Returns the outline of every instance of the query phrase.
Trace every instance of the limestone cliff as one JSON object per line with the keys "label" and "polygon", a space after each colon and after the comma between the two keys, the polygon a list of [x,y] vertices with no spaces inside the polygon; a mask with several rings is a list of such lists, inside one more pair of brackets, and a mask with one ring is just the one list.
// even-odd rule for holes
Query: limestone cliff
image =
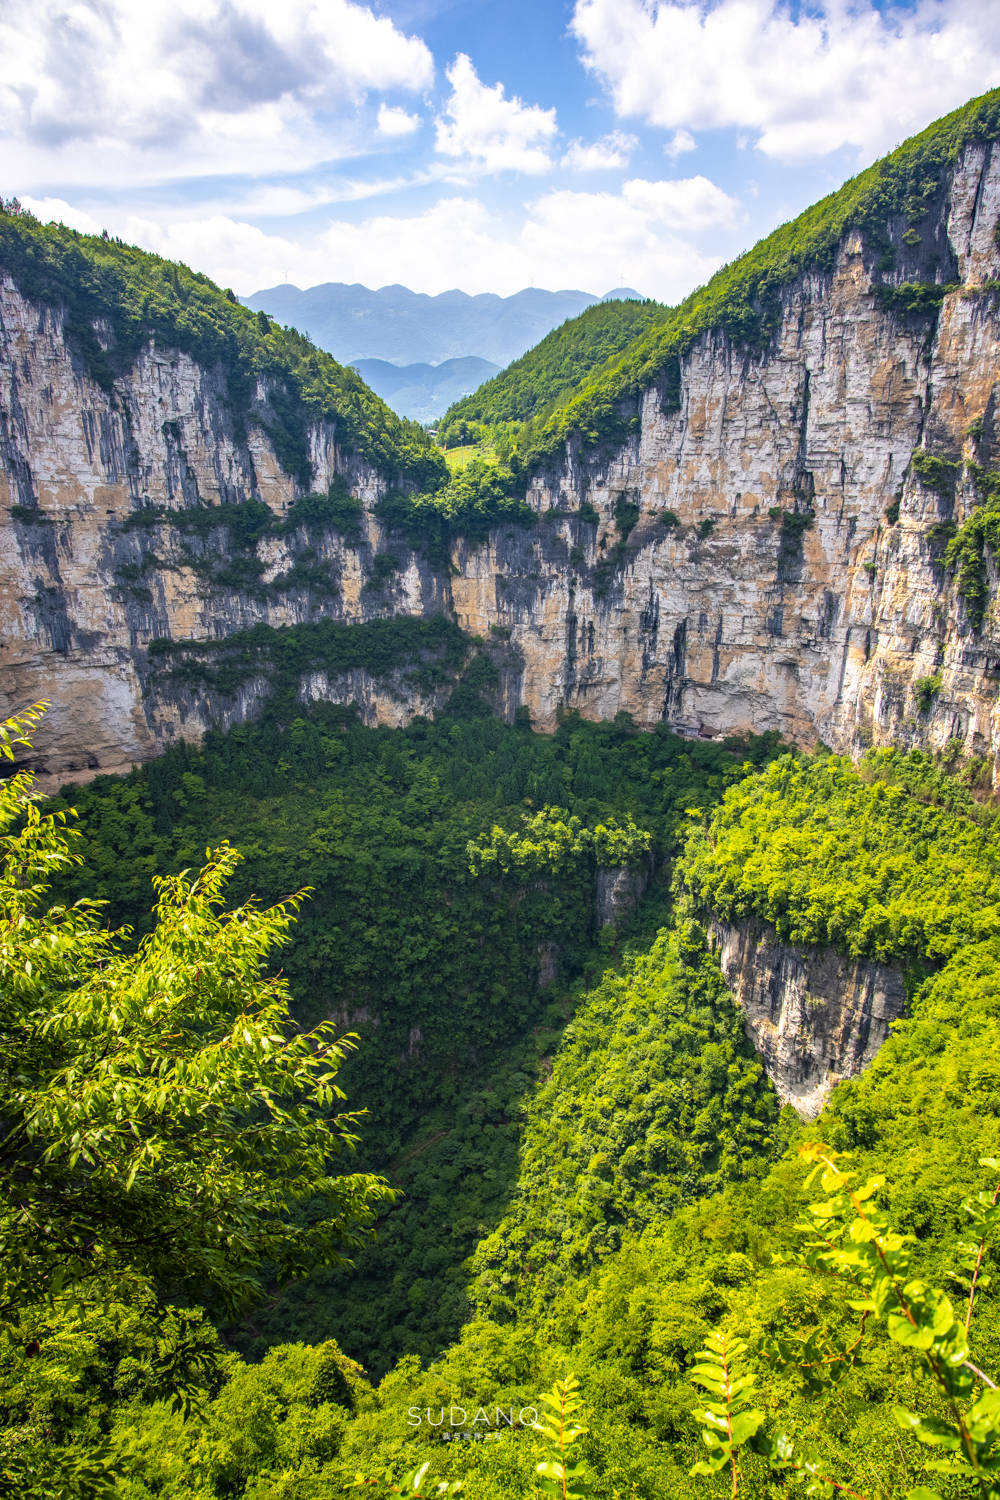
{"label": "limestone cliff", "polygon": [[[487,549],[460,549],[452,591],[460,623],[479,632],[495,622],[508,626],[525,662],[521,694],[538,723],[551,724],[561,703],[598,718],[626,709],[644,724],[665,718],[687,732],[717,735],[740,729],[777,729],[793,740],[847,748],[891,740],[940,746],[954,737],[971,754],[998,754],[1000,641],[995,615],[976,631],[944,570],[934,527],[962,520],[973,498],[967,491],[943,498],[911,471],[911,456],[919,446],[952,462],[967,454],[991,465],[1000,453],[996,395],[1000,376],[1000,146],[966,148],[942,209],[936,255],[951,286],[935,320],[895,312],[873,292],[872,253],[855,234],[843,242],[832,275],[806,277],[786,288],[778,337],[764,358],[750,358],[718,332],[703,335],[682,363],[679,405],[666,412],[659,389],[645,392],[639,433],[603,465],[574,462],[532,484],[529,499],[540,515],[557,513],[535,536],[494,538]],[[637,506],[639,518],[618,552],[615,508]],[[601,516],[598,531],[569,515],[588,501]],[[941,676],[936,690],[915,694],[914,683]]]}
{"label": "limestone cliff", "polygon": [[905,1014],[906,996],[902,975],[890,966],[872,961],[845,959],[833,950],[782,943],[769,925],[758,921],[736,924],[713,919],[709,924],[710,937],[718,952],[723,975],[744,1017],[746,1032],[762,1059],[781,1099],[809,1117],[816,1114],[837,1079],[858,1075],[874,1057],[888,1035],[891,1022]]}
{"label": "limestone cliff", "polygon": [[[636,432],[616,448],[585,452],[575,440],[526,489],[538,524],[496,528],[485,541],[452,540],[450,560],[418,547],[374,512],[388,481],[341,447],[335,424],[314,422],[308,438],[316,491],[340,477],[365,506],[356,526],[313,530],[286,522],[304,486],[283,472],[267,429],[267,389],[258,389],[259,419],[236,428],[215,371],[152,341],[109,388],[96,383],[73,352],[59,309],[30,301],[10,274],[0,278],[0,569],[3,574],[1,708],[51,698],[43,763],[53,777],[120,768],[217,719],[227,723],[255,709],[263,684],[204,690],[171,676],[147,651],[151,640],[214,641],[254,626],[442,613],[497,647],[503,711],[526,705],[536,725],[550,727],[564,706],[598,718],[628,710],[641,725],[665,720],[692,735],[775,728],[794,741],[851,749],[873,742],[960,743],[967,753],[996,757],[1000,746],[1000,626],[992,609],[977,623],[942,565],[941,530],[962,522],[976,498],[960,460],[1000,466],[1000,145],[976,141],[964,148],[916,245],[899,238],[895,281],[928,280],[941,293],[927,306],[908,307],[876,287],[879,249],[848,233],[829,271],[805,274],[782,286],[777,330],[765,351],[749,354],[718,328],[702,333],[683,356],[677,390],[646,389]],[[369,672],[325,674],[319,665],[301,691],[363,701],[369,717],[393,720],[435,706],[433,691],[413,701]],[[267,506],[278,524],[240,548],[224,524],[192,534],[176,524],[180,513],[253,502]],[[918,449],[948,466],[950,488],[910,461]]]}

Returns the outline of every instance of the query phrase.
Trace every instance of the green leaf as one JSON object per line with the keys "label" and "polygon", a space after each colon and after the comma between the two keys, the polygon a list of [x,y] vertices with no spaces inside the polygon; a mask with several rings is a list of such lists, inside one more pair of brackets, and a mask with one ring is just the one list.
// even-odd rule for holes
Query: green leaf
{"label": "green leaf", "polygon": [[760,1411],[753,1410],[738,1414],[732,1420],[732,1442],[734,1446],[742,1445],[759,1430],[765,1419],[765,1414]]}
{"label": "green leaf", "polygon": [[903,1346],[925,1351],[931,1348],[935,1341],[934,1331],[930,1326],[916,1325],[901,1313],[890,1313],[887,1319],[888,1335],[897,1343]]}
{"label": "green leaf", "polygon": [[958,1451],[962,1444],[961,1434],[955,1425],[937,1417],[924,1417],[903,1408],[893,1408],[893,1416],[899,1426],[911,1432],[924,1444]]}

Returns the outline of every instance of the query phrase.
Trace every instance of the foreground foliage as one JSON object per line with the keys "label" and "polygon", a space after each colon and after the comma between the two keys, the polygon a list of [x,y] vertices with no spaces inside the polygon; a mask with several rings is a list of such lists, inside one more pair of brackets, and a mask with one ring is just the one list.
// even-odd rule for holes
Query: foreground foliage
{"label": "foreground foliage", "polygon": [[[836,1280],[844,1314],[860,1314],[860,1331],[847,1343],[825,1321],[798,1339],[768,1339],[765,1351],[778,1367],[795,1371],[809,1391],[829,1397],[833,1387],[861,1358],[870,1318],[885,1319],[888,1337],[917,1360],[944,1401],[946,1416],[926,1416],[902,1406],[892,1409],[897,1424],[931,1451],[923,1467],[948,1479],[968,1479],[984,1500],[1000,1496],[1000,1389],[970,1358],[969,1336],[977,1299],[992,1279],[983,1268],[988,1240],[995,1242],[1000,1213],[1000,1184],[965,1201],[962,1207],[977,1236],[973,1242],[959,1242],[953,1279],[962,1290],[962,1305],[956,1310],[949,1295],[912,1276],[915,1237],[894,1231],[874,1201],[886,1179],[878,1175],[854,1187],[852,1174],[836,1164],[840,1154],[818,1141],[800,1148],[800,1154],[815,1165],[806,1186],[817,1176],[827,1199],[808,1205],[809,1220],[797,1228],[804,1239],[799,1262]],[[757,1448],[777,1471],[804,1481],[808,1494],[831,1498],[840,1492],[866,1499],[860,1490],[828,1477],[814,1445],[787,1436],[761,1437],[764,1412],[747,1410],[755,1375],[743,1372],[747,1343],[714,1332],[702,1357],[708,1362],[690,1372],[715,1397],[697,1414],[710,1457],[693,1466],[692,1475],[729,1470],[734,1498],[740,1489],[739,1449]],[[940,1492],[921,1485],[908,1491],[908,1500],[940,1500]],[[979,1165],[997,1172],[1000,1161],[985,1157]]]}
{"label": "foreground foliage", "polygon": [[[313,808],[327,796],[316,758],[324,739],[342,746],[358,801],[385,786],[380,816],[417,797],[432,848],[449,805],[478,809],[455,838],[448,894],[491,904],[513,897],[490,961],[520,941],[510,914],[553,898],[570,874],[592,892],[597,828],[639,829],[670,855],[690,829],[667,930],[652,943],[640,931],[620,970],[590,984],[563,1036],[542,1026],[528,1076],[505,1097],[514,1125],[506,1144],[518,1180],[503,1175],[477,1258],[479,1308],[451,1344],[404,1355],[375,1387],[348,1358],[366,1338],[364,1298],[383,1297],[392,1316],[449,1240],[428,1230],[481,1210],[480,1183],[497,1167],[470,1130],[496,1124],[485,1080],[463,1096],[438,1051],[423,1099],[431,1109],[411,1141],[425,1153],[407,1187],[428,1200],[392,1209],[380,1260],[347,1296],[337,1341],[278,1345],[252,1364],[229,1352],[197,1310],[164,1316],[123,1296],[113,1339],[94,1308],[77,1323],[40,1323],[39,1352],[17,1364],[19,1420],[51,1429],[66,1468],[105,1452],[125,1500],[314,1500],[351,1492],[360,1474],[373,1494],[461,1484],[466,1500],[536,1497],[553,1485],[607,1499],[683,1500],[732,1494],[735,1457],[740,1499],[851,1493],[873,1500],[990,1494],[960,1470],[927,1468],[927,1461],[993,1463],[989,1373],[1000,1365],[1000,1312],[990,1274],[996,1206],[980,1160],[1000,1158],[1000,964],[994,872],[996,819],[962,781],[922,754],[878,753],[856,768],[833,756],[787,758],[743,778],[711,809],[740,760],[698,782],[720,747],[677,747],[621,726],[566,725],[550,742],[482,720],[447,720],[399,734],[361,730],[342,717],[295,729],[261,726],[176,757],[157,792],[155,767],[86,794],[86,843],[110,887],[127,878],[123,859],[99,856],[125,806],[147,812],[152,835],[163,788],[202,823],[262,797],[271,838],[289,815],[298,776]],[[856,900],[887,915],[866,927],[854,951],[907,967],[913,1004],[863,1077],[839,1084],[816,1126],[781,1112],[733,1013],[698,919],[712,901],[744,920],[784,922],[784,936],[851,944]],[[195,1390],[187,1413],[172,1409],[164,1360]],[[512,794],[560,782],[561,798],[528,810]],[[470,1112],[441,1156],[432,1138],[457,1107]],[[369,878],[379,881],[374,822],[357,845]],[[287,758],[282,805],[264,795],[279,760],[267,748]],[[320,903],[347,879],[347,906],[362,897],[343,861]],[[286,871],[301,825],[289,822],[275,865]],[[816,1160],[831,1176],[817,1209],[809,1174]],[[529,1089],[520,1161],[516,1101]],[[576,1437],[556,1454],[560,1410]],[[398,914],[404,885],[376,886]],[[486,1055],[495,1064],[507,1052],[499,1030]],[[423,985],[446,948],[428,951]],[[208,799],[184,777],[212,778]],[[943,1386],[932,1365],[954,1355]],[[497,869],[470,871],[488,853]],[[397,819],[391,848],[405,848]]]}
{"label": "foreground foliage", "polygon": [[[0,785],[0,1122],[0,1339],[10,1379],[23,1380],[18,1364],[41,1355],[43,1338],[65,1339],[87,1308],[109,1301],[145,1302],[151,1317],[172,1320],[171,1355],[157,1348],[159,1384],[171,1388],[170,1363],[178,1365],[174,1395],[211,1361],[211,1345],[198,1349],[199,1313],[159,1313],[150,1289],[169,1285],[188,1298],[215,1295],[232,1308],[260,1296],[265,1277],[282,1281],[318,1265],[342,1264],[389,1193],[373,1175],[341,1173],[337,1158],[354,1144],[353,1117],[338,1108],[344,1096],[334,1080],[346,1051],[329,1022],[304,1033],[290,1026],[286,981],[265,975],[271,951],[286,942],[302,892],[265,911],[250,903],[226,913],[222,898],[237,857],[223,845],[198,873],[160,878],[153,928],[134,949],[127,931],[108,930],[94,901],[50,905],[50,878],[75,860],[62,811],[42,813],[33,799],[31,775],[20,771]],[[23,1424],[14,1400],[0,1443],[0,1470],[8,1486],[26,1493],[59,1482],[35,1401],[27,1401]],[[37,708],[0,727],[0,750],[11,759],[41,715]],[[99,1461],[92,1476],[81,1456],[80,1484],[102,1482]],[[293,1210],[307,1201],[313,1210],[307,1222]],[[86,1354],[70,1336],[76,1364]]]}

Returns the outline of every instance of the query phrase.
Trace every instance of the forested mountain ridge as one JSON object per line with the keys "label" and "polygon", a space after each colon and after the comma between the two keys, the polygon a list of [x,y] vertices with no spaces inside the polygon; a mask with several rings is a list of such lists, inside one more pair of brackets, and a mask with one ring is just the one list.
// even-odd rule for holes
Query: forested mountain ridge
{"label": "forested mountain ridge", "polygon": [[667,310],[651,300],[622,301],[606,299],[551,332],[527,353],[448,408],[440,424],[438,437],[447,447],[474,440],[485,428],[529,419],[580,382],[581,378],[629,345]]}
{"label": "forested mountain ridge", "polygon": [[331,282],[304,289],[287,284],[261,290],[244,299],[247,305],[306,331],[318,345],[350,364],[361,358],[380,358],[399,364],[441,361],[473,355],[503,366],[522,354],[556,325],[602,299],[578,289],[553,292],[532,286],[505,298],[491,293],[471,295],[455,289],[432,297],[400,285],[375,288]]}
{"label": "forested mountain ridge", "polygon": [[[896,740],[994,755],[997,743],[994,515],[1000,456],[994,418],[998,336],[1000,172],[996,95],[988,95],[925,132],[741,259],[557,408],[503,447],[500,462],[472,463],[446,479],[439,454],[417,443],[410,468],[376,470],[319,426],[292,463],[263,409],[235,431],[222,366],[202,365],[185,351],[190,310],[176,296],[175,332],[140,310],[126,328],[133,342],[121,369],[89,368],[79,338],[102,341],[100,319],[80,334],[81,305],[35,283],[10,251],[4,269],[0,400],[8,414],[1,479],[7,701],[52,698],[41,749],[53,774],[122,767],[169,742],[257,712],[273,681],[273,661],[295,656],[273,632],[399,616],[446,616],[494,646],[503,714],[525,707],[536,724],[550,728],[564,708],[706,734],[772,728],[797,741],[852,749]],[[437,700],[413,697],[394,667],[381,679],[337,650],[325,672],[321,636],[299,656],[301,694],[363,703],[369,718],[398,723]],[[112,250],[57,231],[85,286]],[[202,289],[203,295],[252,325],[253,315]],[[9,238],[36,230],[8,214]]]}
{"label": "forested mountain ridge", "polygon": [[[312,428],[326,422],[342,453],[368,462],[387,482],[426,486],[441,475],[432,450],[420,431],[397,420],[352,371],[315,348],[304,336],[245,310],[231,291],[222,291],[205,276],[109,237],[81,235],[58,224],[42,224],[10,202],[0,211],[0,267],[25,298],[57,321],[77,367],[110,397],[118,379],[127,378],[150,346],[187,355],[197,367],[220,377],[231,440],[245,441],[248,424],[268,435],[282,468],[307,488],[313,477]],[[29,481],[15,496],[28,509],[33,502]],[[241,474],[231,479],[235,490],[247,477]],[[17,442],[17,431],[8,431],[8,442]]]}

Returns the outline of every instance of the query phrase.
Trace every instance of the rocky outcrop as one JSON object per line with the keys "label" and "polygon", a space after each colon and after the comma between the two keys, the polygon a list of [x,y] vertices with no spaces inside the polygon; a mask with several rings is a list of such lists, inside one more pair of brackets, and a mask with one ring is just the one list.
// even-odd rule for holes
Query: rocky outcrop
{"label": "rocky outcrop", "polygon": [[[25,302],[9,280],[0,284],[0,708],[51,698],[44,758],[53,775],[117,768],[252,709],[258,698],[195,698],[149,668],[150,640],[216,639],[255,624],[293,624],[323,616],[354,622],[392,613],[449,614],[468,632],[499,643],[503,711],[526,706],[536,726],[551,727],[565,707],[599,719],[627,710],[643,726],[666,720],[682,732],[710,736],[771,728],[806,746],[820,739],[845,751],[884,741],[958,747],[996,760],[1000,744],[1000,627],[994,609],[977,625],[941,564],[942,527],[961,522],[976,498],[967,485],[932,486],[910,466],[914,450],[1000,468],[1000,245],[1000,146],[975,142],[965,149],[917,256],[949,290],[935,310],[909,312],[874,291],[875,252],[854,233],[843,241],[831,272],[804,275],[784,288],[779,329],[764,354],[748,355],[719,330],[700,336],[681,362],[679,393],[645,392],[637,431],[619,449],[584,456],[577,445],[527,489],[537,526],[499,528],[483,543],[455,542],[449,564],[433,563],[384,527],[373,512],[383,481],[340,451],[335,430],[317,426],[310,435],[316,489],[342,474],[366,505],[357,535],[268,536],[254,550],[263,570],[249,590],[227,569],[224,531],[193,549],[172,527],[134,528],[135,511],[260,500],[280,518],[297,495],[260,425],[233,432],[217,377],[182,355],[149,347],[109,395],[89,380],[66,346],[58,315]],[[400,703],[373,679],[365,690],[368,715],[396,722]],[[322,691],[355,694],[358,685],[339,678]]]}
{"label": "rocky outcrop", "polygon": [[635,907],[648,888],[652,875],[652,859],[648,856],[630,865],[597,869],[596,902],[598,922],[601,927],[617,927]]}
{"label": "rocky outcrop", "polygon": [[[216,640],[257,624],[291,625],[325,616],[355,622],[388,613],[428,613],[444,608],[440,583],[422,558],[397,548],[390,576],[374,567],[384,537],[371,512],[386,486],[376,472],[341,450],[333,423],[316,424],[308,435],[316,491],[342,478],[365,508],[351,531],[264,536],[251,553],[262,567],[242,584],[228,530],[223,526],[199,540],[170,522],[135,524],[161,507],[173,518],[197,508],[259,502],[283,519],[302,489],[283,471],[262,424],[236,431],[220,373],[201,367],[185,354],[148,347],[109,395],[88,376],[65,339],[60,317],[23,299],[9,278],[0,280],[0,704],[9,710],[44,697],[52,703],[40,740],[42,767],[55,777],[119,770],[158,752],[175,737],[197,737],[210,721],[227,725],[255,711],[265,684],[249,681],[230,697],[187,694],[151,664],[146,648],[153,639]],[[315,672],[302,682],[304,699],[328,693],[336,701],[359,699],[369,721],[396,723],[434,706],[434,699],[353,671],[329,681]],[[303,558],[308,559],[309,582],[275,586]],[[258,388],[258,404],[266,414],[267,390]]]}
{"label": "rocky outcrop", "polygon": [[729,923],[713,919],[708,930],[728,986],[745,1019],[746,1034],[760,1055],[781,1099],[808,1117],[817,1114],[835,1081],[858,1075],[874,1057],[888,1035],[891,1023],[906,1012],[906,993],[902,975],[892,967],[871,961],[847,959],[830,949],[790,945],[779,940],[772,926],[763,922]]}

